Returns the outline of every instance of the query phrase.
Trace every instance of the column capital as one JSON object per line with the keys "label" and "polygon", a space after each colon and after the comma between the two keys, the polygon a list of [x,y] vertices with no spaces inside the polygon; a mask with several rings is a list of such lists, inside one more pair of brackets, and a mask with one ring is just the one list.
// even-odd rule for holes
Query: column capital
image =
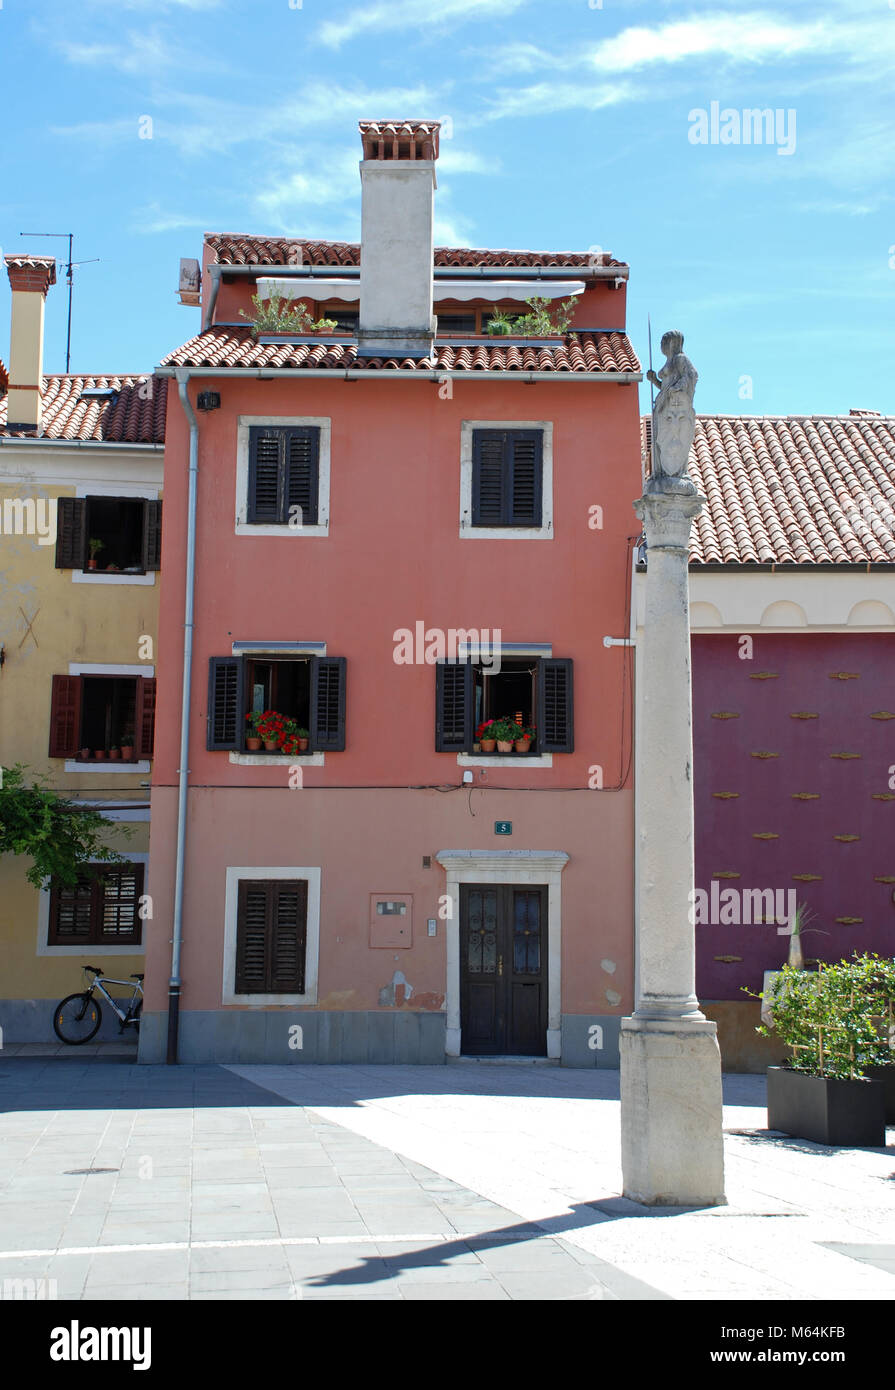
{"label": "column capital", "polygon": [[650,478],[646,483],[643,496],[632,503],[635,514],[643,521],[646,534],[648,550],[666,549],[671,550],[686,550],[692,521],[701,511],[706,501],[689,478]]}

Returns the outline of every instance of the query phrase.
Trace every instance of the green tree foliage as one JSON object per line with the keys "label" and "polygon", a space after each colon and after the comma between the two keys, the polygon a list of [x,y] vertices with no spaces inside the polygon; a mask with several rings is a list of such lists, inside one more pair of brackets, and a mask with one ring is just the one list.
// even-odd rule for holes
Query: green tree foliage
{"label": "green tree foliage", "polygon": [[26,784],[26,766],[18,764],[11,768],[3,769],[0,790],[0,854],[24,855],[33,861],[25,873],[28,881],[40,889],[51,876],[67,886],[74,886],[85,864],[91,862],[125,862],[123,856],[103,842],[110,829],[129,838],[133,833],[130,827],[110,822],[96,810],[69,801],[50,790],[40,778],[35,778],[30,785]]}

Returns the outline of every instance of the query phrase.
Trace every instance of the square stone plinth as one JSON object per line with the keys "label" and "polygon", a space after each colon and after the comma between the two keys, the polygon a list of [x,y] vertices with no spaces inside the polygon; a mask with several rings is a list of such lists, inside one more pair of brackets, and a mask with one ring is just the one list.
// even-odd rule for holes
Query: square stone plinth
{"label": "square stone plinth", "polygon": [[712,1206],[725,1204],[723,1160],[721,1065],[715,1024],[705,1020],[643,1020],[632,1017],[622,1019],[620,1043],[622,1156],[624,1196],[648,1205]]}

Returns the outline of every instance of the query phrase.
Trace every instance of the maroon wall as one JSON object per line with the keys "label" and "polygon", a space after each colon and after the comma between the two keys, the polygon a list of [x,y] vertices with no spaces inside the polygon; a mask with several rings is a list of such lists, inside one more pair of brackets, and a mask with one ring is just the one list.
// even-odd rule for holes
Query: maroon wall
{"label": "maroon wall", "polygon": [[[740,641],[735,635],[693,637],[694,773],[696,844],[696,886],[710,892],[713,878],[720,887],[794,889],[813,915],[803,939],[806,956],[830,960],[850,955],[855,948],[895,956],[895,791],[889,785],[889,767],[895,765],[895,720],[871,716],[895,711],[895,636],[888,634],[753,635],[752,660],[739,659]],[[739,987],[761,988],[762,970],[778,967],[786,958],[790,942],[772,923],[755,925],[697,925],[697,989],[701,999],[744,999]],[[813,793],[812,799],[796,799],[794,793]],[[720,798],[719,792],[736,792],[736,797]],[[724,963],[717,956],[741,957]],[[807,882],[794,876],[818,875]],[[754,838],[771,832],[777,839]]]}

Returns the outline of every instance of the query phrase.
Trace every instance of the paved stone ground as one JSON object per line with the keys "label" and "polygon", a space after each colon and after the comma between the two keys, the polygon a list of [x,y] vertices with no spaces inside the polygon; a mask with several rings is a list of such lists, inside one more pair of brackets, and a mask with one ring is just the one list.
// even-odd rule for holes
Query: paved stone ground
{"label": "paved stone ground", "polygon": [[649,1210],[619,1198],[618,1073],[523,1066],[369,1067],[138,1067],[131,1049],[99,1049],[93,1057],[49,1047],[0,1056],[0,1280],[55,1279],[58,1298],[329,1299],[891,1299],[895,1288],[895,1131],[886,1150],[832,1150],[767,1132],[763,1077],[725,1078],[728,1207],[709,1210]]}

